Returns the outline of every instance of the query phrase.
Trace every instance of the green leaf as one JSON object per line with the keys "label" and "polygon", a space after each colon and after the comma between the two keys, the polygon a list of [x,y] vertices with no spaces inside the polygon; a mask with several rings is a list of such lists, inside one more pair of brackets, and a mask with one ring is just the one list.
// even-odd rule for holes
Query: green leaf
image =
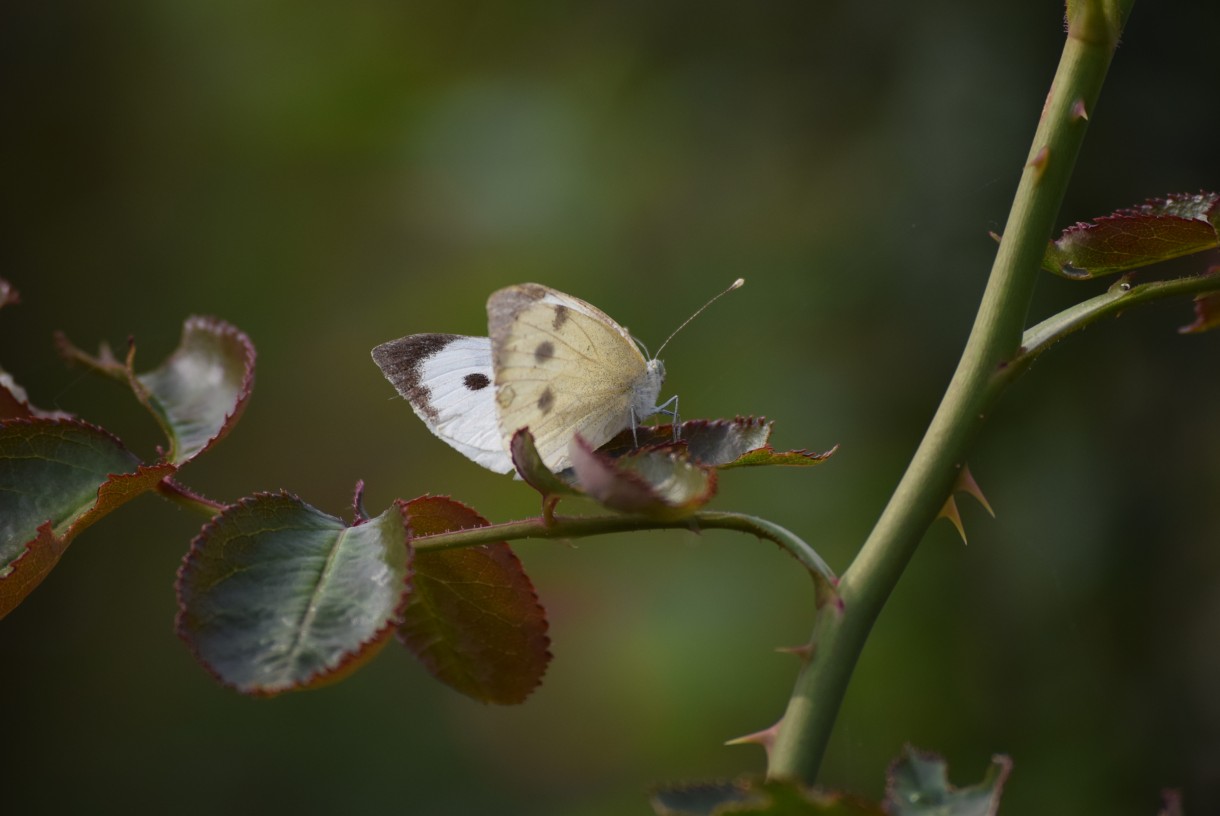
{"label": "green leaf", "polygon": [[42,419],[9,419],[0,424],[0,618],[13,609],[47,576],[76,534],[135,496],[152,489],[175,469],[166,463],[146,468],[118,439],[101,429],[78,420]]}
{"label": "green leaf", "polygon": [[716,470],[693,463],[682,450],[667,446],[645,449],[616,458],[593,449],[577,434],[569,448],[577,484],[592,498],[607,507],[621,512],[639,514],[661,519],[681,518],[692,513],[708,502],[714,496],[716,488]]}
{"label": "green leaf", "polygon": [[907,745],[903,755],[890,766],[886,802],[892,816],[994,816],[998,810],[1002,787],[1011,769],[1011,760],[1004,756],[995,756],[982,782],[959,790],[948,783],[946,762],[938,756],[920,752]]}
{"label": "green leaf", "polygon": [[121,364],[104,344],[96,357],[88,355],[70,344],[62,335],[58,336],[61,353],[70,360],[81,362],[101,373],[127,382],[140,400],[153,413],[170,443],[165,459],[179,466],[191,460],[220,440],[230,431],[244,409],[252,389],[256,353],[250,339],[237,328],[215,318],[191,317],[185,321],[180,345],[161,365],[151,371],[136,375],[133,367],[135,347],[131,345],[125,362]]}
{"label": "green leaf", "polygon": [[1042,263],[1045,270],[1073,279],[1086,279],[1145,266],[1178,257],[1220,247],[1220,196],[1212,192],[1201,192],[1196,194],[1177,194],[1158,199],[1151,199],[1138,207],[1122,210],[1096,219],[1094,223],[1079,223],[1065,230],[1059,238],[1049,244]]}
{"label": "green leaf", "polygon": [[886,816],[879,805],[842,794],[823,792],[794,782],[749,778],[728,782],[715,782],[662,788],[653,793],[651,803],[657,816],[729,816],[733,814],[753,814],[757,816]]}
{"label": "green leaf", "polygon": [[[519,560],[505,541],[460,549],[416,552],[413,591],[399,630],[400,638],[435,677],[460,692],[483,702],[505,704],[521,703],[538,686],[550,660],[546,618],[535,591]],[[446,497],[424,496],[404,505],[411,538],[487,525],[485,518],[462,504]]]}
{"label": "green leaf", "polygon": [[411,570],[403,508],[397,503],[372,520],[352,526],[285,493],[255,495],[225,509],[202,529],[185,557],[176,584],[179,603],[177,630],[201,662],[223,683],[245,694],[266,695],[311,688],[342,678],[375,654],[396,628],[409,589]]}

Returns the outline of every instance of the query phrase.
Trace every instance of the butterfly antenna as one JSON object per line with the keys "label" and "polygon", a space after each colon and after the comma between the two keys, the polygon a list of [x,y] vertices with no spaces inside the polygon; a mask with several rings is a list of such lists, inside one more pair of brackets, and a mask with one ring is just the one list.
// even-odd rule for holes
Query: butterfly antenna
{"label": "butterfly antenna", "polygon": [[745,282],[743,278],[739,278],[724,290],[713,297],[708,301],[681,324],[662,344],[658,349],[655,357],[659,357],[661,352],[670,341],[684,328],[717,300],[730,292],[743,286]]}

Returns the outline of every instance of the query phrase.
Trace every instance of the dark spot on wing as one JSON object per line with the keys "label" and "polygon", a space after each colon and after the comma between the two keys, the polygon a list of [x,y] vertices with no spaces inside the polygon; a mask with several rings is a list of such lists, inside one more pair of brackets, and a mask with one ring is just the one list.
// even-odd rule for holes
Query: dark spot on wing
{"label": "dark spot on wing", "polygon": [[466,375],[463,382],[466,388],[471,391],[475,391],[480,390],[486,387],[490,384],[490,379],[485,375],[481,373],[472,373]]}
{"label": "dark spot on wing", "polygon": [[544,341],[538,345],[535,351],[535,359],[538,364],[543,364],[554,357],[554,347],[552,343],[548,341]]}
{"label": "dark spot on wing", "polygon": [[411,335],[379,345],[372,350],[372,358],[400,395],[406,399],[416,408],[435,422],[439,414],[431,403],[430,389],[421,384],[422,366],[426,360],[442,350],[459,337],[459,335],[434,333]]}
{"label": "dark spot on wing", "polygon": [[555,399],[554,394],[550,387],[547,387],[539,398],[538,403],[538,407],[544,414],[548,414],[553,406]]}
{"label": "dark spot on wing", "polygon": [[557,330],[569,320],[568,308],[563,305],[557,305],[552,323],[552,329]]}

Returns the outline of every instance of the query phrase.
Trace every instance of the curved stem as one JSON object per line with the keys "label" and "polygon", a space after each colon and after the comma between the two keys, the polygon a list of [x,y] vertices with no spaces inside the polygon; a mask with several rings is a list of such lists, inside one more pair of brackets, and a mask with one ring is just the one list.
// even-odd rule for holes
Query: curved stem
{"label": "curved stem", "polygon": [[688,529],[696,532],[705,529],[723,529],[744,532],[775,543],[790,553],[819,579],[819,584],[828,587],[834,583],[835,577],[829,567],[807,543],[787,529],[764,519],[744,514],[719,511],[702,511],[680,519],[666,520],[620,514],[591,516],[555,516],[552,520],[533,518],[435,534],[413,538],[410,545],[418,551],[438,550],[529,538],[577,538],[612,533],[664,529]]}
{"label": "curved stem", "polygon": [[770,754],[769,776],[814,781],[850,676],[875,619],[952,488],[970,442],[1000,389],[993,386],[994,377],[1018,352],[1033,287],[1081,143],[1111,59],[1122,21],[1133,0],[1122,0],[1120,10],[1112,0],[1068,3],[1069,31],[1060,62],[1037,129],[982,301],[963,354],[943,399],[898,487],[839,587],[845,609],[841,615],[819,615],[810,643],[812,657],[798,678]]}
{"label": "curved stem", "polygon": [[1137,284],[1132,284],[1124,280],[1113,285],[1107,292],[1075,305],[1043,321],[1024,332],[1019,353],[996,377],[996,385],[1004,385],[1016,378],[1040,355],[1064,337],[1088,326],[1106,316],[1118,315],[1133,306],[1165,299],[1193,295],[1198,296],[1220,292],[1220,266],[1204,274]]}

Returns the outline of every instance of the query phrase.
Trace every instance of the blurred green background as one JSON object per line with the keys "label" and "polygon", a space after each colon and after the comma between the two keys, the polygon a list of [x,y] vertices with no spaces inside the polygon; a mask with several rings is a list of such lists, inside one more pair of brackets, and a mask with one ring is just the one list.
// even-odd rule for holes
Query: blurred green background
{"label": "blurred green background", "polygon": [[[14,2],[0,8],[5,275],[25,302],[0,314],[0,359],[43,407],[59,407],[109,427],[150,457],[158,440],[151,421],[117,388],[62,365],[49,340],[57,327],[85,348],[136,336],[145,369],[171,351],[187,314],[217,314],[248,331],[260,351],[255,396],[235,433],[182,477],[221,500],[282,487],[333,513],[346,513],[353,483],[365,478],[369,510],[426,492],[451,494],[499,521],[537,512],[532,491],[475,467],[433,438],[383,380],[367,354],[376,343],[418,331],[485,332],[485,296],[510,282],[539,281],[595,302],[654,347],[692,310],[738,275],[749,282],[682,333],[664,356],[685,417],[763,414],[775,420],[777,446],[842,449],[822,468],[725,473],[715,506],[763,515],[804,535],[837,570],[848,564],[910,456],[956,361],[990,262],[1063,38],[1061,2],[802,3],[170,2]],[[250,701],[216,685],[172,633],[174,572],[200,520],[148,496],[87,532],[37,593],[0,625],[4,812],[643,814],[650,783],[762,770],[762,751],[720,745],[780,716],[797,666],[772,648],[804,641],[813,615],[809,580],[776,548],[730,533],[639,535],[518,547],[549,610],[555,660],[542,687],[520,708],[485,708],[438,685],[397,645],[343,684],[316,692]],[[943,521],[933,528],[886,610],[858,667],[824,771],[825,784],[879,796],[886,763],[908,742],[945,753],[960,784],[978,779],[993,752],[1015,758],[1003,813],[1153,814],[1161,787],[1183,787],[1188,813],[1220,813],[1220,335],[1176,336],[1190,310],[1183,304],[1130,313],[1057,347],[1005,397],[970,461],[1000,518],[964,504],[969,547]],[[1215,55],[1220,5],[1139,3],[1127,29],[1060,220],[1064,226],[1161,193],[1220,187]],[[1035,318],[1101,291],[1109,281],[1073,284],[1047,276],[1037,291]]]}

